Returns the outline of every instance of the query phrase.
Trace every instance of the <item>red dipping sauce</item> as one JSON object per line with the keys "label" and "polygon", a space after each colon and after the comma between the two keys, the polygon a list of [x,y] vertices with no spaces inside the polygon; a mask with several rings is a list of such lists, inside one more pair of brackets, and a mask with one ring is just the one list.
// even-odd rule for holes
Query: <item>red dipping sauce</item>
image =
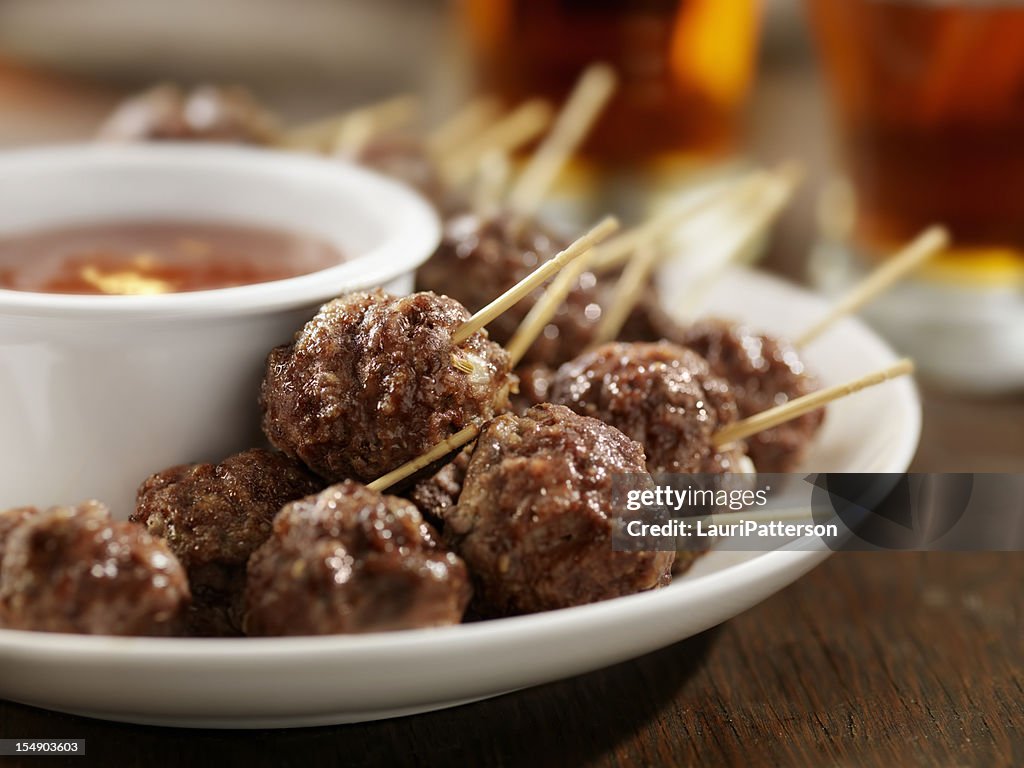
{"label": "red dipping sauce", "polygon": [[188,292],[255,284],[299,276],[336,266],[346,259],[334,245],[309,235],[247,225],[181,221],[125,221],[85,225],[0,237],[0,288],[27,292],[100,295],[137,295]]}

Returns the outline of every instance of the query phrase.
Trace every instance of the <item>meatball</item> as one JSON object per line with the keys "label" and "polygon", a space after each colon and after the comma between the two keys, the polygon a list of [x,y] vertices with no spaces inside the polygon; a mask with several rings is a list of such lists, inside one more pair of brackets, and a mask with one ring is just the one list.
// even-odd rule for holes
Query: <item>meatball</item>
{"label": "meatball", "polygon": [[351,158],[354,162],[393,178],[410,186],[439,208],[446,208],[448,204],[446,200],[446,187],[441,177],[437,166],[423,142],[412,137],[401,135],[388,135],[371,139]]}
{"label": "meatball", "polygon": [[284,504],[322,490],[324,483],[294,460],[279,453],[254,448],[230,457],[219,464],[196,464],[173,467],[148,478],[139,489],[136,510],[130,519],[142,525],[154,536],[163,538],[187,571],[193,598],[188,617],[190,633],[200,635],[238,635],[241,631],[241,612],[246,578],[245,567],[250,556],[270,535],[273,518]]}
{"label": "meatball", "polygon": [[409,493],[409,500],[413,502],[428,521],[437,526],[443,526],[444,520],[448,513],[456,504],[460,495],[469,461],[471,450],[462,450],[450,463],[445,465],[433,475],[416,483]]}
{"label": "meatball", "polygon": [[381,494],[348,480],[315,496],[287,505],[275,519],[272,537],[249,559],[248,574],[246,629],[252,635],[301,635],[363,633],[455,624],[460,621],[472,593],[464,562],[441,546],[436,533],[409,501]]}
{"label": "meatball", "polygon": [[125,101],[114,111],[101,128],[98,136],[101,140],[120,141],[157,141],[162,140],[223,142],[262,145],[272,144],[279,134],[275,118],[260,105],[246,90],[236,87],[199,86],[187,92],[175,85],[165,84],[148,90]]}
{"label": "meatball", "polygon": [[511,398],[513,412],[521,415],[532,406],[548,402],[550,386],[555,373],[554,369],[542,364],[531,364],[519,367],[516,372],[519,380],[518,391]]}
{"label": "meatball", "polygon": [[[741,418],[751,416],[817,390],[818,382],[806,369],[794,347],[783,340],[756,333],[744,324],[710,319],[698,322],[683,331],[681,341],[704,357],[715,374],[729,382],[736,399],[737,410]],[[823,422],[824,410],[819,409],[746,439],[748,454],[759,472],[778,473],[795,471],[806,455],[809,444]]]}
{"label": "meatball", "polygon": [[737,419],[736,405],[727,382],[711,374],[707,362],[693,351],[667,342],[641,343],[610,343],[582,355],[559,368],[549,389],[549,401],[567,406],[580,414],[597,418],[615,427],[644,446],[650,473],[716,473],[732,469],[733,454],[716,451],[711,439],[716,430]]}
{"label": "meatball", "polygon": [[121,635],[167,635],[179,630],[181,616],[189,601],[189,588],[184,570],[166,545],[132,522],[113,522],[106,507],[98,502],[87,502],[75,507],[57,507],[33,514],[12,530],[0,572],[0,610],[8,627],[15,629],[75,633]]}
{"label": "meatball", "polygon": [[663,308],[654,290],[651,286],[644,293],[631,311],[618,335],[617,340],[628,342],[655,342],[664,340],[684,346],[682,340],[682,328]]}
{"label": "meatball", "polygon": [[[739,417],[746,418],[818,389],[818,381],[806,369],[793,345],[781,339],[757,333],[744,324],[714,318],[701,320],[688,327],[679,326],[652,302],[644,301],[639,304],[619,337],[628,341],[666,340],[692,349],[705,358],[714,374],[728,381],[732,387]],[[779,426],[759,433],[747,439],[747,453],[760,472],[793,472],[805,458],[808,446],[824,419],[824,409],[820,409]]]}
{"label": "meatball", "polygon": [[379,291],[350,294],[326,304],[290,343],[270,352],[261,394],[264,432],[275,447],[300,460],[327,480],[357,479],[367,483],[416,457],[474,421],[489,419],[508,408],[508,394],[515,381],[507,352],[480,331],[455,346],[451,334],[470,316],[463,306],[453,299],[428,293],[395,297]]}
{"label": "meatball", "polygon": [[[2,567],[7,544],[16,528],[23,523],[41,511],[34,507],[22,507],[0,511],[0,574],[2,574]],[[0,601],[0,627],[5,626],[3,603]]]}
{"label": "meatball", "polygon": [[[446,294],[460,301],[471,311],[477,311],[566,247],[566,243],[534,223],[517,226],[511,216],[500,216],[483,220],[474,214],[464,214],[448,220],[439,250],[417,271],[417,289]],[[601,314],[595,276],[588,272],[581,275],[564,304],[525,355],[523,363],[543,363],[555,366],[571,358],[588,345],[594,337]],[[488,326],[493,338],[501,344],[507,344],[528,312],[544,291],[543,285]]]}
{"label": "meatball", "polygon": [[15,529],[20,525],[32,517],[40,513],[40,509],[33,507],[21,507],[0,511],[0,568],[2,568],[7,543],[10,539]]}
{"label": "meatball", "polygon": [[565,407],[544,404],[531,409],[522,416],[507,414],[493,420],[480,437],[470,460],[458,505],[446,515],[446,535],[472,572],[480,615],[492,617],[536,612],[584,604],[660,587],[670,583],[674,552],[638,552],[613,550],[612,535],[623,523],[616,510],[616,480],[647,486],[651,481],[645,470],[643,448],[615,429],[597,420],[579,416]]}

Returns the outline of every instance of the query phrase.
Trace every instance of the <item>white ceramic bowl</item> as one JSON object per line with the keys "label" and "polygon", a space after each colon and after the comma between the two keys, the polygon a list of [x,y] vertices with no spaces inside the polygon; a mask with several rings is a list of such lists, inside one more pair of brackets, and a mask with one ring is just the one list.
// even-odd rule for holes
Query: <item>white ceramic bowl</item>
{"label": "white ceramic bowl", "polygon": [[218,459],[258,441],[257,393],[265,358],[271,347],[288,340],[322,302],[348,290],[381,285],[402,293],[411,289],[413,270],[432,253],[441,235],[434,209],[405,187],[359,168],[297,155],[223,146],[142,144],[129,146],[77,146],[0,153],[0,235],[84,223],[133,219],[196,220],[259,225],[317,235],[351,258],[337,267],[285,280],[225,289],[154,296],[73,296],[0,290],[0,508],[24,504],[45,505],[97,498],[109,503],[120,517],[129,514],[136,485],[151,473],[176,463]]}

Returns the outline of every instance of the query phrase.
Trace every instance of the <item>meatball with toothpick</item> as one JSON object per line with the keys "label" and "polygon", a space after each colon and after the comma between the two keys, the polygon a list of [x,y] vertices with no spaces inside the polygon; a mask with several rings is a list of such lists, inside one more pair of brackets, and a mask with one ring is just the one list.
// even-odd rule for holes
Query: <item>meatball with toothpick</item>
{"label": "meatball with toothpick", "polygon": [[710,474],[746,470],[741,465],[742,448],[724,452],[713,447],[712,436],[717,430],[737,419],[736,403],[728,383],[711,372],[707,362],[692,350],[665,342],[641,343],[609,343],[582,355],[560,367],[553,379],[548,393],[551,401],[568,407],[581,414],[599,419],[615,427],[644,446],[649,471],[653,473]]}
{"label": "meatball with toothpick", "polygon": [[642,447],[614,428],[560,406],[540,405],[519,416],[507,414],[494,420],[481,435],[470,460],[458,504],[446,516],[445,535],[472,572],[477,598],[474,606],[480,615],[491,617],[538,612],[589,603],[657,588],[670,583],[674,551],[615,551],[613,536],[623,524],[616,487],[650,487]]}
{"label": "meatball with toothpick", "polygon": [[398,297],[379,291],[350,293],[325,305],[291,342],[270,352],[261,393],[264,432],[275,447],[300,460],[329,482],[351,479],[369,482],[404,464],[472,423],[487,420],[507,410],[510,390],[515,381],[507,351],[489,339],[486,331],[477,331],[458,344],[452,337],[471,315],[456,300],[426,292]]}
{"label": "meatball with toothpick", "polygon": [[[488,217],[467,213],[452,218],[446,224],[442,241],[436,252],[417,272],[417,289],[449,294],[474,312],[517,283],[541,264],[549,260],[566,245],[561,239],[533,221],[521,221],[509,213]],[[595,275],[585,271],[578,279],[562,305],[525,354],[522,363],[542,363],[555,366],[573,357],[590,343],[600,320],[601,313]],[[539,288],[488,326],[493,338],[501,344],[507,344],[533,306],[543,293],[543,288]]]}
{"label": "meatball with toothpick", "polygon": [[[664,340],[692,349],[704,358],[715,375],[729,382],[736,401],[736,408],[740,418],[749,417],[820,389],[818,380],[807,368],[795,346],[783,338],[757,332],[745,323],[718,318],[703,318],[687,326],[679,325],[653,301],[643,301],[634,310],[635,319],[623,328],[619,338],[626,341]],[[806,457],[808,448],[824,419],[824,410],[820,409],[755,435],[747,439],[747,453],[758,471],[769,473],[794,472]]]}
{"label": "meatball with toothpick", "polygon": [[[681,331],[680,341],[704,357],[715,374],[727,380],[732,388],[740,418],[746,418],[819,390],[819,382],[807,369],[795,347],[784,339],[758,333],[745,324],[717,319],[702,319]],[[813,438],[823,423],[825,410],[819,409],[747,438],[747,451],[758,471],[769,473],[794,472],[803,461]]]}

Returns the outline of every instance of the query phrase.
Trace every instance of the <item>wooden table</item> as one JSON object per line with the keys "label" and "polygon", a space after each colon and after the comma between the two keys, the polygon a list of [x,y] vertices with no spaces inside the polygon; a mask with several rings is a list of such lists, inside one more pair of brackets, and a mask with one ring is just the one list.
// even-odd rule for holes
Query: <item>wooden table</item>
{"label": "wooden table", "polygon": [[[653,766],[668,765],[1007,766],[1024,764],[1024,636],[1022,630],[1024,559],[1020,554],[903,554],[838,554],[799,582],[722,627],[637,660],[578,678],[447,711],[379,723],[292,731],[221,732],[167,730],[99,722],[0,702],[0,738],[87,738],[90,762],[104,766],[217,765],[538,765]],[[1024,469],[1024,403],[1018,398],[979,402],[926,390],[924,439],[915,467],[922,470],[1020,471]],[[800,94],[800,78],[781,78],[762,89],[756,144],[768,159],[787,155],[783,115],[814,116],[815,106]],[[772,263],[792,274],[807,249],[809,224],[806,200],[784,223]],[[100,96],[82,100],[73,111],[84,124],[94,116]],[[62,87],[43,91],[47,110],[68,96]],[[821,160],[821,148],[801,146],[815,164]],[[16,759],[0,760],[0,766],[19,765]],[[10,129],[0,140],[19,140]],[[23,765],[51,764],[27,759]]]}
{"label": "wooden table", "polygon": [[686,765],[1007,766],[1024,764],[1024,675],[1021,668],[1023,559],[1019,553],[970,555],[840,553],[788,589],[721,627],[643,658],[577,678],[446,711],[378,723],[291,731],[181,731],[99,722],[0,702],[0,736],[87,738],[90,761],[103,766],[222,765],[294,765],[681,766]]}

